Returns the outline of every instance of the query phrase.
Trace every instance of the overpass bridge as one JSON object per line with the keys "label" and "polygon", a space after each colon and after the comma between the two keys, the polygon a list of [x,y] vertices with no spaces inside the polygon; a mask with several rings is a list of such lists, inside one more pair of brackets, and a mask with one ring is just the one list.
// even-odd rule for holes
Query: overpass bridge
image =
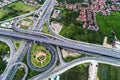
{"label": "overpass bridge", "polygon": [[94,54],[98,55],[111,57],[115,58],[119,58],[120,60],[120,51],[118,50],[113,49],[105,48],[101,46],[102,47],[96,46],[98,47],[94,46],[81,44],[68,41],[63,41],[60,39],[59,41],[59,38],[54,38],[56,37],[51,38],[53,37],[49,37],[45,38],[47,37],[38,36],[27,34],[25,34],[17,32],[8,31],[0,29],[0,34],[6,36],[18,38],[20,38],[33,41],[44,43],[55,45],[62,47],[64,47],[77,50],[80,51],[87,52],[91,55],[95,55]]}
{"label": "overpass bridge", "polygon": [[93,61],[97,61],[96,62],[105,64],[112,65],[119,67],[120,67],[120,63],[119,60],[113,60],[105,58],[89,57],[83,57],[85,58],[80,58],[67,63],[65,63],[65,64],[58,67],[52,71],[47,74],[42,75],[38,75],[28,80],[48,80],[50,78],[54,77],[55,75],[59,75],[72,68],[78,65],[88,63],[92,63]]}
{"label": "overpass bridge", "polygon": [[[19,20],[15,22],[13,26],[14,30],[7,30],[0,28],[0,35],[11,37],[23,39],[30,41],[34,41],[38,42],[43,43],[54,45],[60,47],[62,47],[75,50],[77,51],[81,51],[87,53],[88,55],[97,56],[95,55],[102,56],[102,58],[83,58],[78,60],[78,59],[69,63],[66,63],[62,62],[66,65],[61,65],[60,67],[55,69],[55,71],[52,71],[48,70],[49,72],[48,74],[42,73],[45,75],[43,76],[35,76],[34,78],[35,80],[37,79],[41,79],[41,80],[52,77],[55,75],[60,74],[69,69],[77,65],[89,62],[93,62],[91,61],[95,60],[101,63],[112,64],[110,65],[120,66],[119,63],[120,65],[119,61],[120,57],[120,51],[115,49],[110,49],[100,45],[96,45],[88,43],[83,42],[79,42],[67,39],[54,33],[54,31],[52,31],[49,21],[50,16],[53,9],[54,5],[53,6],[55,0],[46,0],[46,1],[41,8],[33,12],[17,17],[16,16],[16,20],[18,18],[22,18],[28,16],[32,14],[38,14],[39,16],[37,21],[34,25],[33,28],[35,29],[31,30],[24,30],[17,28],[17,24],[19,21]],[[42,27],[45,22],[46,22],[51,33],[53,33],[54,36],[49,35],[41,32],[38,32]],[[7,73],[4,77],[5,79],[6,77]],[[18,57],[17,55],[16,62]],[[107,57],[107,59],[103,58],[106,57]],[[113,60],[115,59],[116,61]],[[31,80],[33,80],[32,78]],[[59,52],[60,54],[60,51]]]}

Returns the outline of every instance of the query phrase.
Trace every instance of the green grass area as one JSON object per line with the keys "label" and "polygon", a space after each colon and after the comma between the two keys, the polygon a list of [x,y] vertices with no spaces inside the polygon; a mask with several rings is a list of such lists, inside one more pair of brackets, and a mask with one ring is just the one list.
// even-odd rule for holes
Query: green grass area
{"label": "green grass area", "polygon": [[[43,46],[38,44],[34,44],[31,49],[31,62],[32,62],[34,66],[39,67],[44,67],[49,64],[49,63],[51,60],[51,55],[49,51]],[[43,64],[42,64],[38,61],[37,61],[35,57],[37,53],[39,53],[40,52],[44,52],[46,54],[46,58],[43,62]]]}
{"label": "green grass area", "polygon": [[120,75],[119,77],[120,73],[120,68],[118,67],[108,65],[104,64],[99,64],[98,69],[98,79],[101,80],[120,80]]}
{"label": "green grass area", "polygon": [[10,51],[10,50],[9,46],[5,43],[0,41],[0,54],[1,56],[4,52],[9,51]]}
{"label": "green grass area", "polygon": [[2,74],[6,66],[6,63],[3,62],[4,53],[8,52],[6,51],[10,51],[10,50],[9,46],[5,43],[0,41],[0,74]]}
{"label": "green grass area", "polygon": [[36,8],[32,6],[27,5],[20,1],[15,1],[17,2],[14,2],[10,4],[5,6],[1,9],[0,10],[0,21],[8,19],[16,16],[30,12],[35,10]]}
{"label": "green grass area", "polygon": [[6,15],[8,14],[8,11],[6,10],[0,9],[0,19],[1,19]]}
{"label": "green grass area", "polygon": [[15,43],[16,47],[19,47],[20,44],[19,43]]}
{"label": "green grass area", "polygon": [[97,31],[93,31],[86,29],[85,30],[82,26],[82,22],[76,20],[76,18],[77,18],[79,13],[77,12],[64,9],[62,12],[62,18],[59,20],[56,19],[55,21],[57,21],[61,23],[63,23],[64,26],[61,31],[60,34],[61,35],[67,38],[69,38],[75,40],[87,42],[92,43],[98,44],[102,44],[103,40],[106,35],[104,32],[99,31],[95,32]]}
{"label": "green grass area", "polygon": [[18,69],[13,79],[14,80],[22,80],[22,79],[24,75],[25,74],[24,69]]}
{"label": "green grass area", "polygon": [[[25,30],[32,26],[34,22],[32,22],[34,21],[28,18],[26,18],[24,19],[19,22],[20,28],[25,29]],[[24,25],[23,23],[24,21]]]}
{"label": "green grass area", "polygon": [[49,34],[51,34],[48,29],[46,25],[44,25],[42,31],[43,32]]}
{"label": "green grass area", "polygon": [[120,40],[119,32],[120,28],[119,26],[120,26],[119,22],[120,20],[120,12],[111,12],[111,15],[107,16],[104,16],[98,13],[96,17],[97,17],[97,22],[100,29],[98,31],[94,31],[86,29],[85,30],[82,26],[83,23],[79,21],[76,20],[76,17],[77,19],[79,13],[76,11],[72,11],[64,9],[63,11],[62,9],[62,14],[61,12],[62,16],[61,19],[51,19],[51,21],[56,21],[62,23],[64,26],[61,31],[60,34],[61,35],[67,38],[73,39],[74,40],[88,42],[88,43],[101,44],[102,46],[104,38],[106,35],[108,38],[108,42],[111,43],[112,43],[112,42],[114,38],[114,37],[111,33],[111,31],[114,31],[115,32],[118,39]]}
{"label": "green grass area", "polygon": [[118,39],[120,40],[120,34],[119,36],[120,30],[120,12],[112,12],[110,16],[104,16],[100,14],[97,14],[97,22],[100,27],[100,31],[108,35],[109,35],[111,31],[114,31]]}
{"label": "green grass area", "polygon": [[86,56],[82,54],[76,57],[69,56],[63,59],[67,62],[69,62],[73,60],[79,58],[84,57]]}
{"label": "green grass area", "polygon": [[88,71],[89,65],[87,64],[83,64],[85,65],[80,65],[73,68],[69,70],[62,74],[61,75],[60,80],[88,80]]}
{"label": "green grass area", "polygon": [[27,30],[29,26],[21,26],[19,27],[25,30]]}
{"label": "green grass area", "polygon": [[30,11],[36,10],[35,9],[35,7],[27,5],[20,1],[16,2],[14,2],[4,7],[6,8],[10,8],[8,9],[13,8],[15,10]]}
{"label": "green grass area", "polygon": [[19,47],[22,41],[18,40],[13,41],[14,43],[15,49],[17,50]]}

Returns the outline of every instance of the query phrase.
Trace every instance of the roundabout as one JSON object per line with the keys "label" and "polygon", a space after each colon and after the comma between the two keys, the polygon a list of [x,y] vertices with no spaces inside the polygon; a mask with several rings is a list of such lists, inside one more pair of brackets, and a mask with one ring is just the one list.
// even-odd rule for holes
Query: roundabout
{"label": "roundabout", "polygon": [[29,67],[33,70],[38,72],[42,72],[46,70],[54,68],[56,63],[57,63],[58,58],[57,53],[54,47],[50,45],[41,43],[36,43],[38,44],[33,44],[33,46],[29,48],[27,55],[27,63]]}
{"label": "roundabout", "polygon": [[44,47],[40,45],[36,44],[35,43],[31,49],[31,63],[36,67],[40,67],[38,68],[43,67],[44,67],[49,64],[49,63],[51,60],[51,55],[49,51]]}

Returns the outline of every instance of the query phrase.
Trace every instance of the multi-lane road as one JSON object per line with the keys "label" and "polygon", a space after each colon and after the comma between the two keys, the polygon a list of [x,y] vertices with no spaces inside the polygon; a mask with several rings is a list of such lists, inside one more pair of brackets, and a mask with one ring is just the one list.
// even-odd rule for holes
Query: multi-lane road
{"label": "multi-lane road", "polygon": [[95,45],[92,46],[88,44],[81,44],[76,42],[66,41],[62,41],[61,39],[59,40],[60,39],[53,37],[55,38],[49,37],[36,36],[34,35],[28,34],[24,34],[22,33],[9,31],[3,30],[0,29],[0,34],[5,36],[9,36],[17,38],[20,38],[33,41],[45,43],[55,45],[62,47],[64,47],[74,49],[81,51],[87,52],[91,55],[95,55],[93,54],[98,55],[105,56],[117,58],[120,58],[120,54],[119,56],[120,51],[119,50],[106,48],[102,46],[93,46]]}
{"label": "multi-lane road", "polygon": [[[0,41],[4,42],[9,46],[10,50],[10,59],[8,60],[12,60],[12,58],[15,52],[15,48],[13,43],[12,40],[6,37],[2,36],[0,36]],[[9,67],[10,63],[8,63],[5,70],[1,76],[0,75],[0,79],[8,68],[8,65]]]}
{"label": "multi-lane road", "polygon": [[[37,71],[38,70],[38,71],[42,71],[48,69],[50,71],[55,65],[57,61],[57,57],[56,58],[57,54],[55,54],[56,53],[55,51],[54,48],[51,47],[48,47],[49,49],[52,49],[50,50],[52,52],[52,59],[49,65],[47,67],[40,69],[39,70],[36,68],[32,70],[36,70]],[[45,10],[45,7],[48,7],[50,3],[48,1],[50,1],[50,0],[46,1],[44,4],[39,10],[37,10],[34,13],[35,14],[41,11],[44,11]],[[17,60],[17,61],[20,61],[22,57],[23,58],[24,56],[21,55],[20,54],[16,56],[14,56],[15,57],[15,59],[13,58],[14,60],[10,60],[10,62],[15,62]],[[18,16],[18,17],[16,17],[14,19],[16,19],[17,18],[18,19],[18,18],[22,18],[26,16],[33,14],[33,12],[29,13],[29,14],[25,14],[25,15],[23,15],[20,17]],[[23,43],[23,45],[19,48],[20,50],[18,50],[19,53],[22,53],[20,50],[23,50],[22,48],[26,48],[23,45],[25,45],[27,42],[25,41],[25,43]],[[3,80],[6,80],[7,77],[7,74],[9,74],[9,72],[7,72],[4,74],[5,76],[2,77],[3,78]],[[14,73],[16,71],[17,68],[16,67],[14,71],[12,71]],[[30,60],[29,60],[30,57],[27,58],[27,61],[29,61],[30,62]],[[42,17],[42,14],[40,13]],[[30,63],[28,64],[30,66]],[[29,48],[28,50],[31,49]],[[30,54],[28,56],[30,56]],[[10,70],[10,68],[8,70]],[[13,74],[12,76],[14,76]],[[48,72],[46,71],[46,72]],[[49,3],[49,4],[48,3]],[[48,5],[48,6],[47,5]],[[43,9],[44,9],[44,10]],[[39,20],[39,19],[38,19]],[[20,30],[19,30],[20,31]],[[12,55],[11,55],[12,56]],[[18,56],[18,57],[17,56]],[[9,78],[9,77],[8,77]],[[12,79],[12,78],[11,79]]]}
{"label": "multi-lane road", "polygon": [[108,58],[104,58],[90,57],[85,57],[83,58],[77,59],[70,62],[66,63],[65,64],[58,67],[54,70],[50,72],[47,74],[37,76],[30,79],[31,80],[46,80],[55,76],[55,75],[59,75],[72,68],[78,65],[86,63],[90,63],[94,61],[98,61],[96,62],[106,64],[117,66],[119,67],[120,66],[120,62],[117,60],[112,60]]}
{"label": "multi-lane road", "polygon": [[[2,79],[2,80],[6,80],[7,77],[11,70],[13,66],[20,64],[24,65],[24,66],[26,70],[26,74],[27,74],[28,71],[26,65],[25,65],[22,63],[16,61],[20,61],[24,56],[21,55],[21,54],[25,47],[27,43],[28,43],[29,46],[27,46],[26,50],[28,50],[27,58],[28,66],[32,69],[38,71],[45,71],[46,69],[46,72],[36,76],[30,79],[31,80],[40,80],[38,79],[42,80],[50,78],[54,76],[54,75],[58,75],[75,66],[81,64],[91,62],[94,60],[95,60],[100,63],[104,63],[117,66],[120,66],[120,64],[118,60],[120,59],[120,50],[107,48],[101,45],[92,44],[84,42],[80,42],[68,39],[63,37],[58,34],[57,34],[52,30],[49,19],[54,7],[54,4],[55,0],[46,0],[42,7],[37,10],[23,15],[12,19],[16,19],[18,20],[13,23],[13,29],[15,30],[9,30],[1,28],[0,29],[0,35],[4,36],[8,37],[6,36],[17,38],[24,39],[27,41],[23,42],[23,43],[18,50],[14,56],[13,53],[15,52],[11,52],[11,56],[14,58],[10,60],[7,70],[6,69],[4,74],[3,72]],[[31,65],[30,60],[30,47],[32,46],[32,42],[43,43],[45,47],[49,49],[52,55],[52,59],[50,63],[47,67],[41,69],[37,69]],[[68,63],[64,62],[64,61],[62,58],[61,53],[59,47],[67,48],[72,50],[81,51],[84,53],[86,53],[95,57],[98,56],[103,57],[101,58],[91,58],[85,57],[87,58],[78,59]],[[35,15],[37,14],[39,16],[36,22],[35,22],[32,30],[24,30],[17,27],[17,25],[22,18],[28,16],[32,14]],[[61,66],[50,72],[50,70],[52,70],[54,68],[57,61],[57,56],[55,48],[54,49],[52,45],[57,46],[58,55],[61,63]],[[46,34],[41,32],[38,32],[42,30],[42,27],[45,23],[45,21],[47,25],[49,30],[53,35]],[[11,47],[11,51],[15,51],[13,47],[13,50]],[[23,78],[24,80],[26,76],[25,74],[25,77]],[[12,45],[11,43],[10,47]],[[28,40],[29,42],[27,42]],[[107,58],[104,58],[105,57]],[[47,73],[48,72],[50,73]]]}

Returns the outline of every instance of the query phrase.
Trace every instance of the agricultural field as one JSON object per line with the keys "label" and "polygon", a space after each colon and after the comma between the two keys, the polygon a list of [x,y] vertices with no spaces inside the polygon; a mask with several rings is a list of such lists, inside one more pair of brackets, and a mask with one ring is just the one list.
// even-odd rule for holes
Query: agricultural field
{"label": "agricultural field", "polygon": [[[62,74],[60,76],[60,80],[87,80],[88,78],[88,73],[89,63],[85,64],[82,64],[74,67],[68,70]],[[63,59],[67,62],[69,62],[76,59],[81,57],[85,57],[85,55],[80,55],[78,56],[74,56],[76,57],[71,56],[67,56],[66,58]]]}
{"label": "agricultural field", "polygon": [[118,67],[107,65],[103,64],[99,64],[98,69],[98,79],[101,80],[120,80],[120,75],[119,77],[120,73],[120,68]]}
{"label": "agricultural field", "polygon": [[120,32],[120,12],[112,12],[111,15],[107,16],[104,16],[100,14],[97,14],[97,23],[100,28],[100,32],[101,32],[107,35],[110,35],[110,32],[113,31],[114,31],[118,39],[120,40],[120,34],[119,36]]}
{"label": "agricultural field", "polygon": [[[120,34],[119,36],[120,32],[120,21],[119,23],[120,19],[120,12],[112,12],[110,16],[105,16],[98,14],[97,15],[97,22],[100,27],[100,31],[105,33],[105,34],[109,35],[111,31],[114,31],[116,36],[117,36],[118,40],[120,40]],[[120,68],[118,67],[108,65],[102,64],[100,64],[98,68],[99,68],[98,71],[98,76],[99,80],[120,80],[120,75],[119,77],[120,73]]]}
{"label": "agricultural field", "polygon": [[80,65],[73,68],[67,71],[62,74],[61,75],[60,80],[88,80],[88,71],[89,65],[87,64],[83,64],[85,65]]}

